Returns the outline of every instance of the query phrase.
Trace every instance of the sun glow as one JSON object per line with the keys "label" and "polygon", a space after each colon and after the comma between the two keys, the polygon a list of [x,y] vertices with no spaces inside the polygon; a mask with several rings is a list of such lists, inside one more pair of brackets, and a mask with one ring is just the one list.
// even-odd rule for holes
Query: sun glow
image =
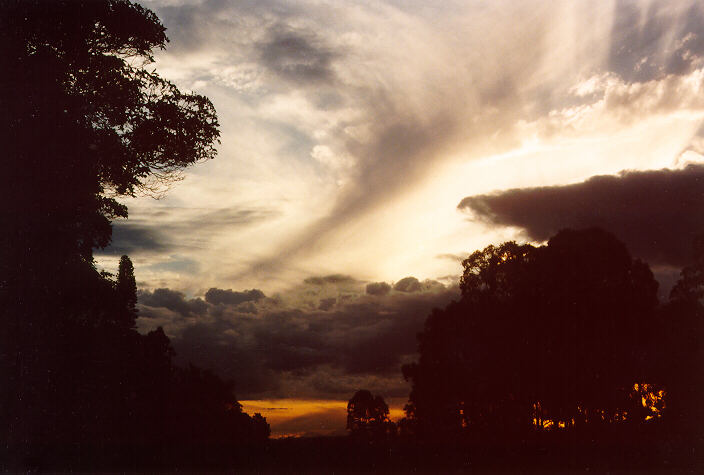
{"label": "sun glow", "polygon": [[[267,399],[265,400],[248,400],[240,401],[244,411],[250,414],[259,413],[266,418],[271,428],[271,438],[299,437],[313,435],[342,435],[346,434],[347,401],[338,400],[282,399]],[[389,405],[389,418],[395,422],[404,416],[402,407]]]}
{"label": "sun glow", "polygon": [[[630,394],[630,399],[635,401],[640,400],[643,411],[637,411],[636,415],[624,410],[618,410],[612,414],[604,410],[588,411],[580,406],[576,407],[580,418],[588,421],[597,420],[605,422],[622,422],[641,417],[643,421],[648,421],[661,418],[666,407],[666,391],[648,383],[635,383]],[[568,420],[554,420],[543,417],[544,411],[540,402],[535,402],[533,406],[533,427],[547,430],[562,429],[574,426],[576,421],[574,417]]]}

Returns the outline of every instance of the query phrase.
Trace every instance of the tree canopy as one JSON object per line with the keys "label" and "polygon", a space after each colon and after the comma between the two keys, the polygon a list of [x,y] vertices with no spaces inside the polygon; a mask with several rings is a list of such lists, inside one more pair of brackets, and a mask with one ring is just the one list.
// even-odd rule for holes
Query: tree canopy
{"label": "tree canopy", "polygon": [[657,284],[647,265],[631,258],[624,245],[609,233],[596,229],[578,231],[561,231],[540,248],[511,242],[475,252],[463,262],[464,272],[461,282],[462,299],[430,314],[419,338],[420,362],[404,368],[405,375],[412,381],[413,387],[407,412],[428,429],[458,431],[464,428],[490,428],[494,430],[523,430],[543,426],[543,420],[570,425],[618,420],[635,411],[642,402],[632,396],[634,384],[652,380],[653,333],[657,324]]}
{"label": "tree canopy", "polygon": [[358,390],[348,402],[347,411],[347,428],[353,436],[358,436],[370,438],[377,438],[385,433],[390,423],[388,417],[389,409],[383,398],[378,395],[373,395],[369,390]]}
{"label": "tree canopy", "polygon": [[213,464],[236,457],[239,449],[263,443],[270,433],[264,417],[244,414],[232,391],[232,385],[209,372],[193,367],[182,369],[173,364],[174,350],[161,327],[145,335],[136,332],[137,300],[134,268],[128,256],[121,257],[116,276],[95,270],[92,250],[110,244],[112,218],[127,216],[127,208],[115,199],[119,196],[159,192],[186,166],[214,157],[219,135],[216,111],[207,97],[182,91],[152,70],[153,52],[166,46],[165,28],[153,12],[127,0],[11,0],[0,2],[0,131],[3,141],[3,168],[0,179],[0,347],[0,466],[14,470],[36,469],[85,470],[109,467],[177,466],[192,457],[207,457]]}
{"label": "tree canopy", "polygon": [[110,240],[110,218],[127,216],[127,209],[114,199],[115,195],[130,195],[140,190],[157,191],[159,183],[173,178],[183,167],[214,156],[219,133],[216,113],[210,101],[202,95],[181,92],[174,84],[160,77],[149,66],[153,61],[153,51],[164,48],[167,41],[164,27],[153,12],[126,0],[83,1],[79,0],[10,0],[2,3],[0,18],[0,101],[5,163],[0,180],[2,220],[13,233],[3,232],[3,257],[12,258],[17,249],[58,248],[90,260],[93,248],[106,246]]}

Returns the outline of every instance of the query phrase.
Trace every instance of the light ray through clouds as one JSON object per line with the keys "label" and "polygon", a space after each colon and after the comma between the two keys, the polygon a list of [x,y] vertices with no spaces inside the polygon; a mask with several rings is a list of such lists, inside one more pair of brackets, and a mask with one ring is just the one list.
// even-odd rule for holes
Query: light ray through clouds
{"label": "light ray through clouds", "polygon": [[[408,273],[431,278],[457,271],[450,262],[433,258],[439,253],[466,251],[512,235],[509,230],[487,229],[467,221],[454,207],[464,196],[503,188],[577,182],[595,174],[670,166],[695,135],[702,118],[702,8],[695,2],[455,2],[432,6],[424,2],[257,2],[205,1],[200,3],[147,1],[164,21],[171,39],[168,50],[158,56],[157,69],[183,87],[197,90],[213,99],[223,123],[223,141],[218,159],[196,167],[159,204],[142,197],[128,203],[136,220],[158,206],[179,220],[179,207],[216,209],[255,208],[271,210],[268,218],[242,227],[241,222],[210,229],[199,248],[170,255],[169,259],[187,258],[199,262],[197,272],[159,276],[160,283],[197,293],[210,285],[287,287],[307,274],[344,271],[366,279],[393,279]],[[144,270],[139,277],[147,284],[158,275]],[[142,261],[149,266],[166,257],[154,255]]]}

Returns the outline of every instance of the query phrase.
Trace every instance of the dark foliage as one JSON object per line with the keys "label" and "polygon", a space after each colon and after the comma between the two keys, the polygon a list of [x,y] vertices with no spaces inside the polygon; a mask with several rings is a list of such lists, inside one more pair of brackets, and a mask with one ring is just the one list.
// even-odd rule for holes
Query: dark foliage
{"label": "dark foliage", "polygon": [[117,323],[127,329],[134,329],[136,325],[136,321],[137,311],[136,307],[137,301],[137,289],[133,265],[128,256],[123,255],[120,260],[118,270],[117,279],[115,287],[121,308],[122,317]]}
{"label": "dark foliage", "polygon": [[183,93],[149,69],[153,48],[163,48],[166,42],[165,30],[153,13],[125,0],[84,1],[74,0],[52,1],[11,0],[2,3],[0,19],[0,92],[0,128],[3,134],[5,165],[0,181],[3,197],[0,209],[6,228],[15,231],[3,233],[3,265],[26,263],[40,250],[46,249],[56,256],[79,254],[89,260],[93,248],[108,245],[110,238],[109,218],[127,215],[127,209],[112,198],[116,194],[133,194],[137,189],[157,191],[159,181],[173,179],[182,167],[215,156],[214,145],[219,135],[217,117],[211,103],[203,96]]}
{"label": "dark foliage", "polygon": [[[215,110],[207,97],[183,93],[148,68],[154,49],[165,47],[165,29],[152,12],[126,0],[78,1],[8,0],[0,3],[0,130],[3,146],[0,185],[0,463],[4,468],[84,469],[229,463],[268,437],[268,426],[263,418],[244,415],[229,386],[214,375],[194,368],[180,369],[172,365],[173,349],[161,328],[144,336],[136,332],[136,286],[132,264],[126,255],[121,259],[116,280],[94,269],[92,250],[110,243],[112,218],[127,215],[127,209],[113,197],[142,191],[155,192],[175,178],[183,167],[214,156],[219,131]],[[199,462],[182,447],[197,447],[206,461]]]}
{"label": "dark foliage", "polygon": [[482,434],[448,440],[439,438],[421,441],[415,438],[396,437],[383,444],[362,444],[350,437],[293,438],[272,440],[261,466],[264,472],[321,473],[577,473],[701,473],[701,465],[694,470],[691,451],[670,444],[662,438],[662,427],[650,424],[641,427],[635,437],[633,431],[623,425],[606,426],[610,429],[596,438],[593,433],[580,438],[567,431],[548,431],[519,439],[502,438],[498,440]]}
{"label": "dark foliage", "polygon": [[347,408],[347,428],[352,436],[359,439],[364,439],[368,441],[380,441],[395,433],[395,426],[389,419],[389,409],[383,398],[378,395],[373,395],[369,390],[358,390],[349,401]]}
{"label": "dark foliage", "polygon": [[547,429],[594,435],[595,430],[608,440],[609,426],[633,427],[631,435],[641,431],[640,426],[674,420],[674,404],[682,398],[683,420],[695,416],[693,397],[701,394],[701,356],[698,344],[702,335],[700,306],[701,278],[697,267],[685,269],[681,283],[673,291],[673,302],[661,312],[656,297],[657,285],[647,265],[630,257],[624,245],[609,233],[596,229],[560,232],[544,246],[517,245],[511,242],[477,251],[463,262],[462,299],[430,314],[419,340],[420,362],[404,367],[405,376],[414,383],[406,414],[420,435],[443,438],[484,433],[503,441],[518,440]]}
{"label": "dark foliage", "polygon": [[[704,238],[700,237],[694,243],[694,261],[682,270],[680,279],[671,291],[670,300],[662,309],[658,329],[658,344],[660,349],[657,370],[658,378],[663,381],[667,389],[667,409],[668,423],[676,430],[677,434],[701,449],[704,445],[704,356],[704,308],[702,301],[704,294]],[[704,461],[704,456],[700,451],[699,455]]]}

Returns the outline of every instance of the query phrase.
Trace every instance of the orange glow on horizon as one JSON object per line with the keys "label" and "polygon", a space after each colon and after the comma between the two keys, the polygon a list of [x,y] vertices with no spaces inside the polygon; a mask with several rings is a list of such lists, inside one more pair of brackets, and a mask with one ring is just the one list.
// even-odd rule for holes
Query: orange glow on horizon
{"label": "orange glow on horizon", "polygon": [[[260,400],[247,400],[239,401],[245,412],[251,415],[259,413],[266,418],[271,428],[271,438],[299,437],[309,435],[340,435],[346,433],[347,401],[339,400],[305,399],[264,399]],[[389,418],[395,422],[405,416],[402,407],[392,407],[389,403]]]}

